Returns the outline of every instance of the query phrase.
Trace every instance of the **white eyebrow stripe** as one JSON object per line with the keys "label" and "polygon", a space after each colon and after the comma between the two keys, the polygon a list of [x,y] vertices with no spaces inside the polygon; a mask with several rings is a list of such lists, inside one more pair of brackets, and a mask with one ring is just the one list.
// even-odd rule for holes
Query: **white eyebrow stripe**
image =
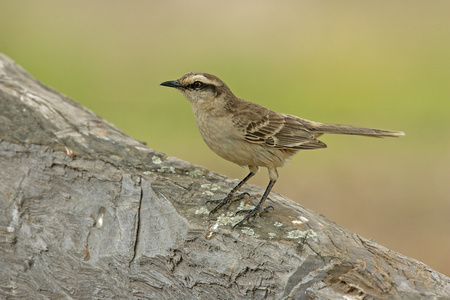
{"label": "white eyebrow stripe", "polygon": [[198,81],[200,81],[206,83],[211,83],[213,82],[204,76],[199,74],[194,76],[193,75],[192,80],[193,82]]}

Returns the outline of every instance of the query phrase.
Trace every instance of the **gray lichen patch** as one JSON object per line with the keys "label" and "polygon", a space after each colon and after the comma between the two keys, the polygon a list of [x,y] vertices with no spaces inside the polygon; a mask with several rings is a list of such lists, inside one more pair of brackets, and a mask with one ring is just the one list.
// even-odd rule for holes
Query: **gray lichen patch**
{"label": "gray lichen patch", "polygon": [[154,164],[158,164],[158,165],[162,163],[162,162],[161,158],[155,155],[152,157],[152,161]]}
{"label": "gray lichen patch", "polygon": [[249,227],[243,227],[241,230],[242,233],[248,236],[251,236],[255,238],[259,238],[261,236],[257,234],[256,234],[254,230],[255,229],[253,229]]}
{"label": "gray lichen patch", "polygon": [[162,166],[159,170],[158,168],[158,172],[163,173],[168,173],[175,174],[176,172],[175,168],[172,166]]}
{"label": "gray lichen patch", "polygon": [[199,186],[203,189],[207,189],[203,191],[202,190],[202,194],[207,196],[210,197],[214,196],[216,192],[220,190],[220,186],[216,184],[212,183],[206,183]]}
{"label": "gray lichen patch", "polygon": [[208,184],[203,184],[202,183],[201,188],[207,189],[212,191],[216,191],[220,189],[220,186],[217,185],[213,183],[206,183]]}
{"label": "gray lichen patch", "polygon": [[246,201],[241,201],[239,206],[237,208],[238,212],[240,210],[250,210],[255,208],[256,207],[250,204],[246,204]]}
{"label": "gray lichen patch", "polygon": [[204,191],[201,193],[207,196],[212,196],[215,194],[213,192],[209,191]]}
{"label": "gray lichen patch", "polygon": [[202,214],[207,215],[209,214],[209,210],[205,207],[200,207],[202,208],[197,209],[195,212],[196,215],[200,215]]}
{"label": "gray lichen patch", "polygon": [[200,177],[202,177],[204,175],[204,171],[203,171],[200,169],[193,169],[195,170],[191,170],[187,172],[187,176],[188,175],[195,178]]}
{"label": "gray lichen patch", "polygon": [[233,225],[242,220],[244,217],[239,215],[235,216],[234,213],[230,212],[226,213],[228,214],[223,214],[217,218],[217,224],[222,225],[220,226],[229,225]]}
{"label": "gray lichen patch", "polygon": [[317,233],[314,231],[310,229],[305,231],[303,231],[296,229],[297,230],[288,231],[286,237],[289,239],[303,239],[310,238],[314,239],[317,237]]}

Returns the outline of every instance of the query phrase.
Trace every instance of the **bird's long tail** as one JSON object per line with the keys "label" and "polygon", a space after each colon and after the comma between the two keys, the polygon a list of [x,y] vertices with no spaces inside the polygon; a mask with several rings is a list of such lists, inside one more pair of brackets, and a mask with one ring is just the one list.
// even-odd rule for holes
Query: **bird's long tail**
{"label": "bird's long tail", "polygon": [[374,137],[400,137],[405,135],[405,132],[386,130],[361,127],[350,126],[346,125],[324,124],[324,123],[313,122],[307,125],[313,125],[309,128],[314,134],[316,133],[320,135],[323,134],[339,134],[356,135]]}

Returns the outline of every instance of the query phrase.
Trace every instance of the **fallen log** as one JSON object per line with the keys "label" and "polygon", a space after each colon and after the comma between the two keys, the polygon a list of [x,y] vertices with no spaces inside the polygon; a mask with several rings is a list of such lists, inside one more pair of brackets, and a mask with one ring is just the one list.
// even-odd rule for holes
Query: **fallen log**
{"label": "fallen log", "polygon": [[[222,197],[238,182],[149,148],[128,136],[109,123],[67,97],[43,85],[7,57],[0,54],[0,298],[13,299],[85,298],[194,299],[332,299],[347,297],[351,299],[409,298],[450,298],[450,279],[416,260],[404,256],[350,232],[329,220],[276,193],[272,193],[268,201],[275,209],[247,226],[231,229],[237,219],[233,214],[245,201],[234,203],[228,211],[210,217],[205,200]],[[262,192],[264,188],[247,185],[242,190],[254,195]]]}

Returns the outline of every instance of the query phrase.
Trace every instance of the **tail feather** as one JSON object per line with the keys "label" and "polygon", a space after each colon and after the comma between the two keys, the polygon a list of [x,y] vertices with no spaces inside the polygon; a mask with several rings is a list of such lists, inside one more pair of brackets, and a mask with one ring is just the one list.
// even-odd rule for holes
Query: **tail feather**
{"label": "tail feather", "polygon": [[318,134],[339,134],[356,135],[374,137],[400,137],[405,135],[405,132],[386,130],[361,127],[350,126],[346,125],[340,125],[319,123],[315,123],[313,127],[312,125],[311,131]]}

